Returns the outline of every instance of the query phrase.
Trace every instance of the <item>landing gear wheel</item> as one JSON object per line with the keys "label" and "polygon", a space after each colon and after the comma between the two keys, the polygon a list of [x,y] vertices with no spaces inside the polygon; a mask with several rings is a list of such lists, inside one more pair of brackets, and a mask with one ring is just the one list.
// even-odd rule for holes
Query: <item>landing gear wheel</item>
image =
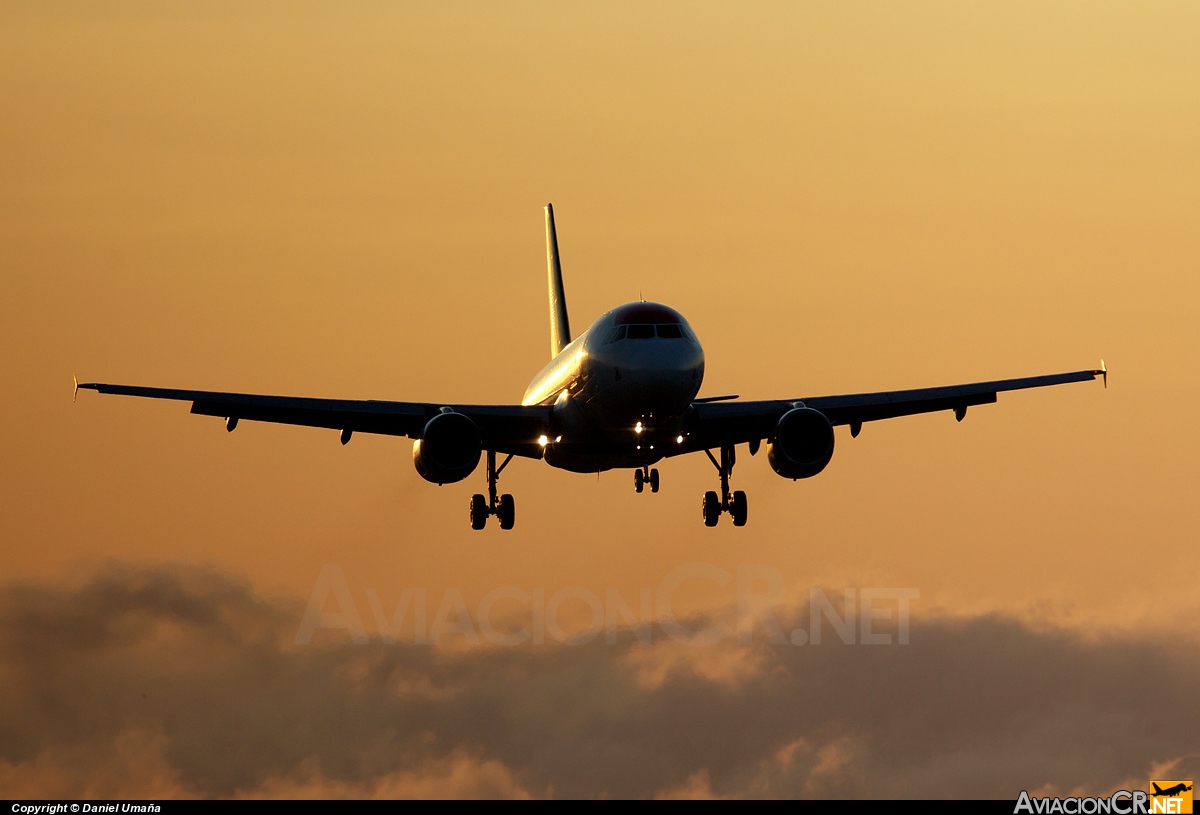
{"label": "landing gear wheel", "polygon": [[509,530],[513,528],[515,520],[515,503],[512,494],[503,494],[500,499],[496,512],[502,530]]}
{"label": "landing gear wheel", "polygon": [[650,470],[650,485],[652,493],[658,493],[660,484],[659,472],[656,468]]}
{"label": "landing gear wheel", "polygon": [[736,527],[743,527],[746,523],[748,511],[746,494],[742,491],[730,491],[730,479],[735,461],[735,449],[732,445],[721,448],[719,462],[709,449],[703,450],[719,473],[721,484],[720,496],[714,491],[705,492],[703,505],[704,521],[707,526],[715,526],[722,512],[728,511]]}
{"label": "landing gear wheel", "polygon": [[738,527],[745,526],[747,519],[747,497],[745,491],[734,491],[729,510],[733,520],[733,524]]}
{"label": "landing gear wheel", "polygon": [[642,470],[640,469],[634,471],[634,481],[635,491],[642,494],[644,486],[644,478]]}
{"label": "landing gear wheel", "polygon": [[702,503],[702,511],[704,523],[707,527],[716,527],[722,510],[719,497],[715,491],[707,491],[704,495]]}
{"label": "landing gear wheel", "polygon": [[478,494],[472,496],[470,503],[470,520],[472,529],[477,530],[481,530],[485,528],[487,519],[489,512],[485,496]]}
{"label": "landing gear wheel", "polygon": [[488,491],[488,496],[477,494],[471,497],[470,516],[472,528],[479,531],[485,528],[488,515],[496,515],[502,530],[513,529],[515,517],[515,506],[512,494],[505,494],[497,498],[497,486],[499,475],[512,459],[514,454],[509,454],[497,468],[495,451],[487,450],[486,472]]}

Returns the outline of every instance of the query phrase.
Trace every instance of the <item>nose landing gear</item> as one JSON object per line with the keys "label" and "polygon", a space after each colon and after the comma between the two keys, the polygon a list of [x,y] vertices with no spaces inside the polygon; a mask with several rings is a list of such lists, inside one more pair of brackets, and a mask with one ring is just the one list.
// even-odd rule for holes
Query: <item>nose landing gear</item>
{"label": "nose landing gear", "polygon": [[730,478],[735,461],[735,451],[733,446],[722,447],[720,463],[708,449],[704,451],[718,471],[721,479],[721,492],[720,496],[714,491],[706,491],[702,501],[702,515],[705,526],[715,527],[722,513],[727,512],[731,515],[734,525],[740,527],[746,525],[748,510],[746,492],[738,490],[731,493],[729,487]]}
{"label": "nose landing gear", "polygon": [[645,485],[649,484],[652,493],[658,493],[660,483],[658,469],[650,469],[646,466],[641,467],[643,468],[634,471],[634,485],[636,493],[642,493]]}
{"label": "nose landing gear", "polygon": [[482,530],[486,526],[488,515],[494,515],[498,518],[501,529],[509,530],[513,528],[515,520],[515,503],[512,494],[497,495],[498,476],[514,456],[510,453],[498,468],[496,464],[496,455],[494,451],[487,451],[486,460],[488,495],[476,494],[472,496],[470,503],[470,519],[472,530]]}

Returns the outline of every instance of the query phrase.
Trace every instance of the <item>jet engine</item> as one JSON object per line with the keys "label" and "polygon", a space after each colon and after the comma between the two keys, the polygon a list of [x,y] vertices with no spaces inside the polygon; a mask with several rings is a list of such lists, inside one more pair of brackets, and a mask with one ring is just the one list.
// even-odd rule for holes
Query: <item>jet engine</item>
{"label": "jet engine", "polygon": [[423,429],[422,437],[413,443],[413,457],[416,470],[427,481],[438,484],[455,483],[468,477],[476,468],[480,459],[482,446],[479,430],[470,418],[462,414],[445,411],[431,418]]}
{"label": "jet engine", "polygon": [[802,407],[789,410],[779,419],[768,448],[768,460],[775,472],[782,477],[795,479],[811,477],[822,471],[830,461],[834,450],[834,433],[830,421],[817,410]]}

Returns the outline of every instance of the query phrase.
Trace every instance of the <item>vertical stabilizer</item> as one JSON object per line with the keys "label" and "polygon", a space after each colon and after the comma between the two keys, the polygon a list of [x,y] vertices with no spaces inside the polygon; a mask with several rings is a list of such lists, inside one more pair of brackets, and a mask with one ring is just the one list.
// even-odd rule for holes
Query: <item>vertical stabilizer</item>
{"label": "vertical stabilizer", "polygon": [[545,208],[547,248],[551,345],[551,357],[556,356],[571,340],[571,336],[564,290],[552,204],[547,204]]}

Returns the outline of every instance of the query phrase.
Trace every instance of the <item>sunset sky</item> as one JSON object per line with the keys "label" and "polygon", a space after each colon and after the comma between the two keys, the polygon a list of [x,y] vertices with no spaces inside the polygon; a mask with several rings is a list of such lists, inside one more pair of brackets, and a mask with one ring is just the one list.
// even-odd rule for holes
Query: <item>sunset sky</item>
{"label": "sunset sky", "polygon": [[[1021,789],[1100,793],[1199,770],[1200,570],[1200,6],[1174,3],[611,3],[205,4],[9,2],[0,7],[0,341],[0,795],[1017,795]],[[749,526],[702,526],[699,498],[718,481],[705,457],[664,461],[660,494],[634,494],[628,471],[578,476],[517,459],[500,481],[517,498],[516,530],[471,532],[466,509],[484,474],[439,489],[416,475],[409,440],[357,434],[344,448],[333,431],[244,423],[234,433],[180,404],[71,392],[71,375],[90,381],[308,396],[515,404],[548,355],[543,205],[554,202],[571,323],[577,334],[610,307],[644,296],[685,313],[706,349],[705,395],[780,398],[951,384],[1109,366],[1110,381],[1001,395],[998,404],[866,425],[857,440],[839,427],[833,463],[817,478],[791,483],[742,447],[733,481],[749,494]],[[409,587],[425,589],[431,615],[450,589],[472,610],[493,590],[618,592],[631,602],[688,563],[777,569],[787,589],[778,614],[805,617],[810,588],[905,587],[919,589],[908,648],[659,645],[473,647],[451,636],[437,647],[381,643],[368,602],[370,588],[389,610]],[[291,641],[323,566],[339,565],[372,639],[365,647],[334,631],[303,648]],[[728,613],[735,587],[691,580],[674,609],[699,621]],[[587,609],[565,603],[564,626]]]}

